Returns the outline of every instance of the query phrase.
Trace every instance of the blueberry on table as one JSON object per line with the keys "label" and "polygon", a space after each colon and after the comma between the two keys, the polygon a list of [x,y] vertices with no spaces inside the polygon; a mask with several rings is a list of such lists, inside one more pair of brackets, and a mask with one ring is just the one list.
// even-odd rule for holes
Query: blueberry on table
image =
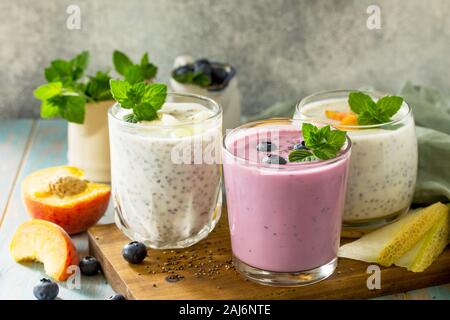
{"label": "blueberry on table", "polygon": [[107,299],[110,300],[126,300],[126,298],[121,294],[115,294],[111,296]]}
{"label": "blueberry on table", "polygon": [[307,148],[304,141],[301,141],[303,142],[294,145],[293,149],[296,150],[309,150],[309,148]]}
{"label": "blueberry on table", "polygon": [[256,148],[257,148],[257,151],[264,152],[268,152],[276,150],[276,145],[274,144],[270,141],[263,141],[259,143]]}
{"label": "blueberry on table", "polygon": [[222,67],[213,67],[212,70],[212,80],[213,84],[215,84],[219,85],[223,84],[226,79],[228,76],[228,72]]}
{"label": "blueberry on table", "polygon": [[147,255],[147,251],[146,247],[143,243],[135,241],[133,241],[123,247],[122,254],[123,258],[130,263],[134,264],[138,264],[142,262],[145,258]]}
{"label": "blueberry on table", "polygon": [[282,157],[275,155],[270,154],[266,156],[262,159],[263,164],[264,163],[269,164],[276,164],[283,165],[287,164],[287,160]]}
{"label": "blueberry on table", "polygon": [[80,261],[79,266],[82,274],[88,276],[92,276],[98,274],[98,273],[100,269],[100,265],[96,258],[95,258],[91,256],[86,256]]}
{"label": "blueberry on table", "polygon": [[59,292],[59,289],[58,284],[48,279],[44,278],[41,278],[39,282],[33,289],[33,293],[35,297],[39,300],[54,300],[57,296]]}

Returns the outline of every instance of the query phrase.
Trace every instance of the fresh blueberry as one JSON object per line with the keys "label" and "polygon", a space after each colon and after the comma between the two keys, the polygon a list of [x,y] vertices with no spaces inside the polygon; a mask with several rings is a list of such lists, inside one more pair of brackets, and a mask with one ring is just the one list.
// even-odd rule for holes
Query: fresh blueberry
{"label": "fresh blueberry", "polygon": [[216,67],[212,68],[212,80],[213,84],[219,85],[223,84],[226,79],[228,76],[228,72],[222,67]]}
{"label": "fresh blueberry", "polygon": [[130,263],[134,264],[138,264],[142,262],[145,258],[147,254],[147,250],[145,245],[141,242],[133,241],[123,247],[122,254],[124,259]]}
{"label": "fresh blueberry", "polygon": [[195,61],[194,66],[194,72],[196,73],[200,73],[210,78],[211,80],[212,74],[212,67],[210,62],[206,59],[199,59]]}
{"label": "fresh blueberry", "polygon": [[270,141],[263,141],[259,143],[256,148],[257,148],[257,151],[264,152],[268,152],[276,150],[276,145],[274,144]]}
{"label": "fresh blueberry", "polygon": [[59,289],[58,284],[48,279],[44,278],[42,278],[38,284],[33,288],[33,293],[35,297],[39,300],[54,300],[57,296],[59,292]]}
{"label": "fresh blueberry", "polygon": [[126,298],[121,294],[115,294],[111,296],[107,299],[110,300],[126,300]]}
{"label": "fresh blueberry", "polygon": [[287,160],[282,157],[275,155],[270,154],[266,156],[262,159],[263,164],[264,163],[269,164],[276,164],[283,165],[287,164]]}
{"label": "fresh blueberry", "polygon": [[296,150],[308,150],[308,148],[306,146],[304,141],[300,142],[302,143],[298,143],[294,145],[293,149]]}
{"label": "fresh blueberry", "polygon": [[98,273],[100,269],[100,265],[98,261],[94,257],[90,256],[86,256],[80,261],[79,266],[82,274],[88,276],[92,276],[98,274]]}

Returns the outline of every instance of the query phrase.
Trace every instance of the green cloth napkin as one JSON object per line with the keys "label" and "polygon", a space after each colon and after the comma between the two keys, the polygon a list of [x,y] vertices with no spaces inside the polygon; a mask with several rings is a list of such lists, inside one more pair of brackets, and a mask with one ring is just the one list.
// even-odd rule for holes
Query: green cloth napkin
{"label": "green cloth napkin", "polygon": [[[413,203],[421,205],[427,205],[440,201],[444,203],[450,201],[450,97],[445,95],[437,90],[432,88],[413,85],[408,81],[398,93],[409,103],[412,108],[416,126],[416,132],[418,141],[419,157],[419,167],[417,180]],[[277,117],[292,117],[295,111],[296,102],[279,102],[256,115],[242,117],[245,122]]]}

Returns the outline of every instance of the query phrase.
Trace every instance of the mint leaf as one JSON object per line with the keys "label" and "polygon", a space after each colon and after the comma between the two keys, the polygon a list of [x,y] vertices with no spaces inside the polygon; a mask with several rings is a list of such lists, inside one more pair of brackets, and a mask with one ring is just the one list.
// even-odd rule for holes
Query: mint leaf
{"label": "mint leaf", "polygon": [[72,70],[72,80],[75,81],[81,78],[86,70],[89,63],[89,53],[88,51],[84,51],[78,55],[70,61]]}
{"label": "mint leaf", "polygon": [[127,122],[134,123],[138,123],[140,120],[132,113],[133,114],[129,114],[124,116],[124,120]]}
{"label": "mint leaf", "polygon": [[369,125],[382,124],[391,121],[391,117],[397,113],[403,102],[403,98],[395,96],[386,96],[380,99],[375,103],[371,97],[361,92],[351,92],[349,95],[348,102],[351,109],[354,113],[358,114],[358,123],[361,125]]}
{"label": "mint leaf", "polygon": [[316,136],[317,132],[318,134],[319,129],[313,125],[308,123],[303,123],[302,128],[302,134],[306,144],[307,141],[311,142],[312,136]]}
{"label": "mint leaf", "polygon": [[143,101],[148,102],[152,105],[155,110],[159,110],[161,108],[165,101],[167,96],[167,86],[163,84],[160,84],[156,83],[154,84],[150,84],[146,86],[144,95],[143,97]]}
{"label": "mint leaf", "polygon": [[144,79],[152,79],[156,76],[158,68],[153,64],[149,62],[148,54],[146,53],[142,56],[140,64],[142,75]]}
{"label": "mint leaf", "polygon": [[62,82],[66,87],[66,85],[70,86],[71,85],[82,77],[89,62],[89,51],[84,51],[72,59],[68,60],[57,59],[52,61],[49,67],[46,68],[44,72],[46,80],[49,82]]}
{"label": "mint leaf", "polygon": [[134,123],[145,120],[150,121],[157,118],[157,111],[164,104],[167,94],[167,86],[164,84],[150,84],[141,82],[131,85],[129,82],[120,80],[110,80],[111,92],[115,100],[119,102],[123,108],[132,108],[134,113],[124,117],[124,120],[130,122]]}
{"label": "mint leaf", "polygon": [[354,113],[359,114],[364,111],[368,109],[371,105],[375,105],[375,103],[370,96],[361,92],[351,92],[349,95],[348,102],[351,109]]}
{"label": "mint leaf", "polygon": [[337,153],[340,149],[340,147],[337,151],[336,148],[334,146],[330,145],[325,145],[321,147],[313,150],[313,154],[318,158],[324,160],[326,160],[334,158],[337,154]]}
{"label": "mint leaf", "polygon": [[346,138],[346,134],[344,131],[336,130],[331,130],[331,131],[328,138],[328,142],[334,146],[338,147],[339,149],[345,144]]}
{"label": "mint leaf", "polygon": [[124,75],[125,80],[131,84],[136,84],[134,83],[142,82],[144,79],[141,68],[139,65],[134,65],[130,66],[125,70]]}
{"label": "mint leaf", "polygon": [[126,71],[129,67],[133,65],[133,64],[129,57],[125,54],[124,53],[117,50],[114,50],[113,55],[113,62],[115,69],[119,74],[124,75]]}
{"label": "mint leaf", "polygon": [[402,97],[394,96],[385,96],[377,101],[377,106],[381,113],[385,115],[386,117],[390,118],[396,114],[399,110],[401,106],[403,103],[403,99]]}
{"label": "mint leaf", "polygon": [[84,97],[77,95],[68,95],[63,97],[63,107],[59,109],[62,117],[71,122],[81,124],[84,122],[85,112],[85,106],[86,102]]}
{"label": "mint leaf", "polygon": [[53,82],[39,86],[36,90],[35,88],[34,93],[35,98],[39,99],[40,100],[46,100],[58,95],[61,94],[62,90],[62,83],[60,82]]}
{"label": "mint leaf", "polygon": [[115,50],[113,54],[113,61],[116,71],[120,74],[124,76],[125,80],[131,84],[133,84],[147,80],[153,79],[157,73],[157,67],[149,62],[149,58],[147,52],[141,57],[140,64],[134,64],[128,56],[122,52]]}
{"label": "mint leaf", "polygon": [[136,118],[140,121],[145,120],[149,121],[153,120],[157,118],[157,113],[150,103],[146,102],[143,102],[133,107],[133,112]]}
{"label": "mint leaf", "polygon": [[305,150],[294,150],[289,154],[288,158],[290,162],[294,162],[313,161],[318,159],[313,155],[311,151]]}
{"label": "mint leaf", "polygon": [[61,82],[65,84],[69,84],[73,82],[72,70],[72,66],[71,62],[63,60],[56,60],[52,61],[50,67],[46,68],[45,71],[45,76],[48,82]]}
{"label": "mint leaf", "polygon": [[111,93],[114,99],[124,108],[131,108],[132,106],[133,105],[129,103],[127,92],[131,89],[132,86],[127,82],[122,80],[116,80],[112,79],[111,81],[110,79],[110,87]]}
{"label": "mint leaf", "polygon": [[86,85],[85,92],[88,97],[95,101],[99,101],[108,100],[112,99],[110,88],[110,80],[111,78],[107,72],[98,71],[95,76],[90,76],[88,81]]}
{"label": "mint leaf", "polygon": [[58,105],[53,103],[51,100],[44,100],[41,105],[40,114],[40,116],[44,119],[54,118],[60,116],[59,109]]}
{"label": "mint leaf", "polygon": [[346,135],[344,131],[336,130],[332,130],[330,126],[325,126],[319,129],[318,127],[308,123],[303,123],[302,128],[302,134],[307,150],[294,150],[289,153],[289,161],[293,162],[308,161],[313,161],[318,159],[325,160],[335,158],[345,143],[346,139]]}

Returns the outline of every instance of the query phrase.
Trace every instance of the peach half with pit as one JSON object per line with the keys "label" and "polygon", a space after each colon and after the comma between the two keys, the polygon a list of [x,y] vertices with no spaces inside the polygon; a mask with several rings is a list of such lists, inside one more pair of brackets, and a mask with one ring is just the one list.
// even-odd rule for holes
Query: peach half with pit
{"label": "peach half with pit", "polygon": [[62,227],[67,233],[72,234],[83,232],[96,223],[103,215],[108,207],[110,195],[110,186],[108,185],[91,182],[84,179],[84,172],[79,168],[68,166],[60,166],[43,169],[35,172],[26,177],[22,184],[22,198],[29,214],[36,219],[41,219],[52,222]]}

